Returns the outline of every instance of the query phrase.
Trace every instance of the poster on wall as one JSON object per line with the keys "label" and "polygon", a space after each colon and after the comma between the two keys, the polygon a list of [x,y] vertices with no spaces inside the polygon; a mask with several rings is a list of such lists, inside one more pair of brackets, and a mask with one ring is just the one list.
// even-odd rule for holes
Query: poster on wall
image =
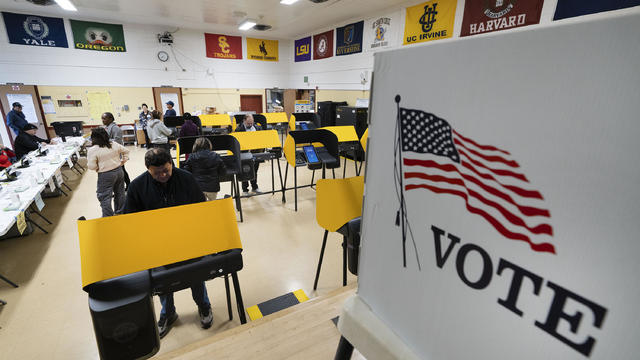
{"label": "poster on wall", "polygon": [[415,6],[406,8],[406,12],[403,44],[405,45],[453,37],[452,36],[457,2],[457,0],[432,0]]}
{"label": "poster on wall", "polygon": [[319,34],[313,36],[313,49],[314,47],[313,56],[313,60],[328,58],[333,56],[333,44],[334,30],[332,30]]}
{"label": "poster on wall", "polygon": [[109,92],[86,92],[89,111],[89,116],[91,121],[95,123],[100,123],[102,116],[105,112],[113,112],[113,107],[111,99]]}
{"label": "poster on wall", "polygon": [[54,104],[51,96],[41,96],[41,103],[45,114],[54,114],[56,113]]}
{"label": "poster on wall", "polygon": [[353,54],[362,52],[363,35],[364,21],[360,21],[360,22],[349,24],[336,29],[336,56],[340,56]]}
{"label": "poster on wall", "polygon": [[461,32],[461,36],[466,36],[508,29],[539,23],[544,0],[466,0],[465,5]]}
{"label": "poster on wall", "polygon": [[278,61],[279,48],[279,44],[278,40],[271,40],[252,38],[246,38],[247,44],[247,58],[251,60],[268,61]]}
{"label": "poster on wall", "polygon": [[294,58],[296,63],[297,62],[307,61],[311,60],[311,36],[296,40],[295,39],[294,45],[295,43],[295,54]]}
{"label": "poster on wall", "polygon": [[206,57],[212,58],[229,59],[243,59],[242,41],[242,37],[229,35],[205,33]]}
{"label": "poster on wall", "polygon": [[74,41],[74,48],[81,49],[110,52],[126,52],[125,41],[123,27],[121,24],[113,24],[72,20],[70,20]]}
{"label": "poster on wall", "polygon": [[554,20],[558,20],[573,17],[620,9],[636,6],[640,6],[640,0],[609,0],[605,1],[597,0],[558,0],[554,17]]}
{"label": "poster on wall", "polygon": [[60,47],[67,48],[68,46],[64,23],[62,18],[56,18],[40,16],[19,14],[3,12],[3,17],[9,40],[13,44],[50,47]]}
{"label": "poster on wall", "polygon": [[400,13],[396,12],[384,16],[372,18],[365,21],[364,30],[364,48],[368,51],[372,51],[389,48],[397,44]]}

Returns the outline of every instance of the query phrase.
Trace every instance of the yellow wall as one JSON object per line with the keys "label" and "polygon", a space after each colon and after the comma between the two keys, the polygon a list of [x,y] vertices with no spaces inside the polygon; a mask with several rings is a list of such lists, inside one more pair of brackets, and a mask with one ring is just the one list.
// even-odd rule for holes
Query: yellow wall
{"label": "yellow wall", "polygon": [[351,90],[317,90],[316,100],[317,102],[326,101],[332,101],[336,102],[345,101],[347,102],[349,106],[356,106],[356,98],[369,98],[369,91]]}
{"label": "yellow wall", "polygon": [[[50,127],[51,122],[60,121],[84,121],[86,125],[101,125],[100,119],[95,119],[91,120],[89,117],[90,112],[87,97],[87,92],[109,92],[112,105],[111,111],[114,115],[115,119],[118,124],[133,124],[134,120],[138,118],[139,111],[138,108],[143,103],[147,103],[151,109],[154,105],[152,88],[114,87],[85,87],[63,86],[38,86],[40,96],[51,96],[55,106],[56,114],[45,114],[46,120]],[[62,108],[58,107],[58,100],[66,100],[68,95],[70,100],[82,100],[82,107],[74,108]],[[128,111],[122,110],[125,105],[129,107]]]}
{"label": "yellow wall", "polygon": [[218,113],[235,112],[240,110],[240,95],[263,95],[263,111],[264,109],[264,103],[265,89],[218,89],[196,88],[183,88],[182,91],[184,107],[186,112],[193,113],[197,111],[204,111],[206,107],[215,106]]}

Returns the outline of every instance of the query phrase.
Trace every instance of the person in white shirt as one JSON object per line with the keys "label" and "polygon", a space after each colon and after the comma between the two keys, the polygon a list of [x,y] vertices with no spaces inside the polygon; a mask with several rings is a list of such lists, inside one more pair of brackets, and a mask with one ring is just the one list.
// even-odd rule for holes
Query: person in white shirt
{"label": "person in white shirt", "polygon": [[147,122],[147,131],[153,148],[159,147],[167,150],[171,150],[171,144],[169,143],[168,136],[172,134],[172,131],[166,127],[161,119],[162,115],[158,110],[152,111],[152,119]]}
{"label": "person in white shirt", "polygon": [[[87,151],[87,165],[89,169],[94,170],[98,173],[97,188],[97,195],[102,211],[102,217],[112,216],[115,214],[121,214],[124,208],[125,197],[123,165],[129,158],[129,150],[116,142],[110,141],[109,136],[104,128],[93,128],[91,135],[91,140],[93,145]],[[112,209],[112,200],[113,199],[114,206]]]}

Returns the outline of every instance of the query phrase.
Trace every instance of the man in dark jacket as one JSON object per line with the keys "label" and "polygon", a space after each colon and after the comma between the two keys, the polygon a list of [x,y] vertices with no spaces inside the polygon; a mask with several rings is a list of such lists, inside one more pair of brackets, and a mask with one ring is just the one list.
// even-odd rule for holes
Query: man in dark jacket
{"label": "man in dark jacket", "polygon": [[170,116],[177,116],[176,110],[172,107],[174,107],[174,103],[171,101],[169,101],[165,104],[167,105],[167,109],[164,115],[165,117]]}
{"label": "man in dark jacket", "polygon": [[[129,187],[123,213],[131,213],[202,202],[206,200],[204,195],[192,175],[188,172],[174,167],[170,154],[167,150],[160,148],[155,148],[148,151],[145,155],[145,165],[148,170],[133,180]],[[211,307],[204,282],[191,286],[192,296],[198,307],[201,325],[205,329],[209,328],[213,321]],[[162,307],[158,324],[160,338],[164,337],[169,331],[178,316],[175,309],[173,295],[170,293],[160,296]]]}
{"label": "man in dark jacket", "polygon": [[15,153],[18,160],[30,152],[38,149],[41,143],[50,143],[50,140],[46,139],[42,139],[35,135],[37,131],[37,127],[35,125],[27,123],[19,133],[17,137],[14,142]]}
{"label": "man in dark jacket", "polygon": [[[252,114],[246,114],[244,118],[242,123],[238,125],[238,126],[235,130],[236,132],[255,131],[259,131],[263,129],[259,125],[254,123],[254,120]],[[251,184],[252,192],[256,194],[261,193],[257,183],[257,176],[259,165],[258,161],[254,163],[255,171],[255,175],[253,180],[251,180]],[[249,181],[242,181],[242,186],[244,195],[248,195],[249,191]]]}
{"label": "man in dark jacket", "polygon": [[7,114],[7,124],[13,131],[17,136],[20,132],[28,123],[22,110],[22,106],[19,102],[15,102],[11,105],[13,109]]}

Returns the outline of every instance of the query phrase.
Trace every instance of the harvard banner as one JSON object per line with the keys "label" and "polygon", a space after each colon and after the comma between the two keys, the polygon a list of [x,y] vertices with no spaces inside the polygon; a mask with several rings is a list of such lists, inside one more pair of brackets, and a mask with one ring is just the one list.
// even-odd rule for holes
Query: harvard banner
{"label": "harvard banner", "polygon": [[388,48],[396,45],[398,36],[398,26],[400,15],[399,11],[394,13],[380,17],[376,17],[365,21],[364,32],[364,48],[368,51],[373,51]]}
{"label": "harvard banner", "polygon": [[231,59],[242,59],[242,37],[226,35],[205,33],[206,57],[212,58]]}
{"label": "harvard banner", "polygon": [[111,24],[94,22],[90,22],[74,20],[70,20],[74,41],[74,47],[78,49],[82,49],[113,52],[126,52],[125,40],[124,37],[123,26],[119,24]]}
{"label": "harvard banner", "polygon": [[350,24],[336,29],[336,56],[348,55],[362,52],[362,51],[364,20],[359,22]]}
{"label": "harvard banner", "polygon": [[599,0],[558,0],[554,17],[554,20],[557,20],[601,12],[626,8],[640,5],[640,0],[609,0],[605,1]]}
{"label": "harvard banner", "polygon": [[306,37],[295,41],[295,62],[307,61],[311,60],[311,37]]}
{"label": "harvard banner", "polygon": [[432,0],[406,9],[406,14],[403,45],[423,42],[452,37],[454,21],[456,9],[457,0]]}
{"label": "harvard banner", "polygon": [[278,40],[267,40],[263,39],[247,38],[247,58],[252,60],[271,61],[278,61],[278,53],[279,49],[278,44]]}
{"label": "harvard banner", "polygon": [[68,46],[63,20],[62,18],[55,18],[39,16],[18,14],[6,12],[2,12],[4,21],[10,43],[15,44],[39,46],[52,47],[62,47],[67,48]]}
{"label": "harvard banner", "polygon": [[328,58],[333,56],[333,30],[332,30],[319,34],[313,36],[313,47],[314,45],[313,58],[314,60]]}
{"label": "harvard banner", "polygon": [[496,1],[476,0],[466,0],[462,25],[461,36],[466,36],[495,31],[540,23],[539,22],[544,0],[508,0]]}

